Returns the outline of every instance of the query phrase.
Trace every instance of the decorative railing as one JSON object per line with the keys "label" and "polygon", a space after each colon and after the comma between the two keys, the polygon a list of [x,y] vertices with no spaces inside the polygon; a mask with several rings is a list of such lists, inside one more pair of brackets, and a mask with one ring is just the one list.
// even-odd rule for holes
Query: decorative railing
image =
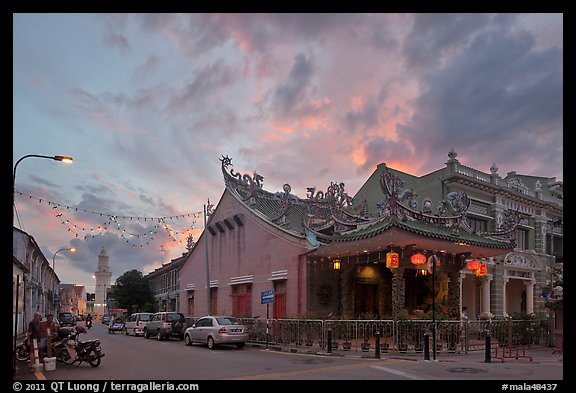
{"label": "decorative railing", "polygon": [[[307,348],[318,351],[326,350],[329,330],[331,333],[333,350],[364,352],[374,351],[376,343],[376,332],[378,332],[381,352],[391,352],[416,354],[423,352],[426,336],[432,351],[432,334],[434,324],[432,320],[326,320],[304,319],[267,319],[243,318],[243,322],[249,327],[249,341],[294,348]],[[459,353],[484,349],[487,333],[491,332],[491,344],[503,347],[531,346],[545,344],[550,333],[547,320],[543,319],[525,320],[480,320],[476,321],[436,320],[436,352]]]}

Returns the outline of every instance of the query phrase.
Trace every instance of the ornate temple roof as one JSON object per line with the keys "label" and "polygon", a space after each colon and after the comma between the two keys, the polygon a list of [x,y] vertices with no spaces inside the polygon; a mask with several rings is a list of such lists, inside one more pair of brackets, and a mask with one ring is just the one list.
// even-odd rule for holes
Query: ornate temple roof
{"label": "ornate temple roof", "polygon": [[450,192],[437,209],[438,213],[432,213],[431,201],[425,199],[422,209],[417,211],[411,205],[410,190],[405,188],[403,180],[383,165],[380,181],[384,199],[377,207],[378,215],[369,215],[365,201],[355,202],[345,191],[344,183],[332,182],[325,193],[310,187],[306,198],[301,198],[291,193],[290,184],[283,185],[283,192],[272,193],[263,189],[264,177],[255,172],[252,176],[235,173],[233,169],[228,170],[233,162],[228,156],[221,156],[222,170],[227,189],[242,203],[265,221],[295,236],[307,238],[310,248],[317,247],[315,255],[334,254],[341,252],[359,252],[367,250],[375,251],[392,243],[399,246],[418,244],[425,245],[428,249],[459,253],[469,252],[484,255],[497,255],[512,249],[511,235],[519,221],[517,215],[511,211],[507,212],[506,219],[497,232],[474,233],[466,224],[465,215],[470,203],[465,192]]}

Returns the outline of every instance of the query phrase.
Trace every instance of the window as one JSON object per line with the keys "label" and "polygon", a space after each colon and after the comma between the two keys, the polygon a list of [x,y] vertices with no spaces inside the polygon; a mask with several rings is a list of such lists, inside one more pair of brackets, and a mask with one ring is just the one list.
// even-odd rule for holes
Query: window
{"label": "window", "polygon": [[528,240],[527,231],[523,229],[517,229],[516,234],[516,247],[523,250],[528,249]]}
{"label": "window", "polygon": [[484,220],[479,219],[475,218],[467,217],[467,224],[476,232],[485,232],[486,230],[486,221]]}
{"label": "window", "polygon": [[234,316],[238,316],[242,317],[247,316],[251,316],[251,284],[232,285],[232,291],[231,295],[232,301],[232,313]]}

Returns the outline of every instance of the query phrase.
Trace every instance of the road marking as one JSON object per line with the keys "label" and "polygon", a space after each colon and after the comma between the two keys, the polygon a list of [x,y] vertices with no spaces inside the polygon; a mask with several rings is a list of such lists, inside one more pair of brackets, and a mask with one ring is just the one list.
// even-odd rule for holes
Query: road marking
{"label": "road marking", "polygon": [[347,370],[357,368],[365,368],[367,364],[363,363],[356,363],[358,364],[339,365],[314,368],[310,368],[292,371],[274,372],[251,375],[241,376],[237,377],[223,378],[229,380],[246,380],[269,379],[277,379],[289,377],[303,377],[307,374],[324,373],[333,372],[343,370]]}
{"label": "road marking", "polygon": [[46,378],[44,374],[40,371],[34,371],[34,374],[37,380],[46,380]]}
{"label": "road marking", "polygon": [[381,366],[369,366],[372,368],[378,369],[383,371],[401,376],[407,378],[417,380],[421,380],[425,379],[405,372]]}

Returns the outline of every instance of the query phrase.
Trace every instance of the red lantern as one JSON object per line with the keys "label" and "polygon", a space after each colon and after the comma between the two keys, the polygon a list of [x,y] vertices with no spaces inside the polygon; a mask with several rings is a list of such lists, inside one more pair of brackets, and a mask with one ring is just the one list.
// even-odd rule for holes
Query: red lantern
{"label": "red lantern", "polygon": [[425,255],[424,255],[420,253],[416,253],[411,256],[411,263],[418,266],[418,265],[422,265],[426,263],[427,260]]}
{"label": "red lantern", "polygon": [[466,266],[468,270],[476,271],[480,268],[481,262],[477,260],[473,260],[469,262],[468,262]]}
{"label": "red lantern", "polygon": [[487,264],[483,263],[480,263],[480,267],[476,270],[476,276],[480,277],[482,276],[486,276],[487,274]]}
{"label": "red lantern", "polygon": [[392,252],[390,252],[386,254],[386,267],[389,268],[398,268],[399,264],[399,262],[398,253]]}

